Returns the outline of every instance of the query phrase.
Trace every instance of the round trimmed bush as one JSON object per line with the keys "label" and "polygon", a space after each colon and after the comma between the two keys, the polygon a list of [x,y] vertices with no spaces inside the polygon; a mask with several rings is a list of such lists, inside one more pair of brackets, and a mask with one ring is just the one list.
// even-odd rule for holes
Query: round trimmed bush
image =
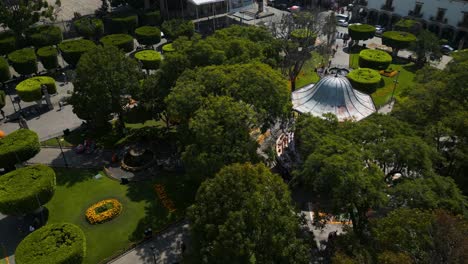
{"label": "round trimmed bush", "polygon": [[374,26],[367,24],[352,24],[348,26],[348,32],[349,34],[352,39],[357,41],[362,40],[367,40],[373,38],[375,33],[376,29]]}
{"label": "round trimmed bush", "polygon": [[165,53],[175,52],[175,48],[173,47],[172,43],[168,43],[170,44],[166,44],[162,46],[162,50],[164,54]]}
{"label": "round trimmed bush", "polygon": [[78,62],[82,54],[96,47],[96,46],[93,41],[85,39],[77,39],[79,40],[75,40],[67,41],[63,42],[58,45],[62,55],[63,59],[69,64],[75,66]]}
{"label": "round trimmed bush", "polygon": [[73,22],[73,25],[78,33],[80,35],[86,38],[98,38],[104,34],[104,25],[101,19],[95,18],[84,17],[77,20]]}
{"label": "round trimmed bush", "polygon": [[56,93],[56,84],[54,79],[50,77],[46,76],[36,76],[38,77],[33,77],[25,80],[19,83],[16,87],[17,93],[22,100],[26,102],[30,102],[40,100],[42,97],[42,91],[41,86],[46,85],[48,93],[52,94]]}
{"label": "round trimmed bush", "polygon": [[347,77],[351,83],[354,88],[369,94],[375,92],[382,78],[378,71],[372,69],[366,68],[360,68],[352,71],[347,75]]}
{"label": "round trimmed bush", "polygon": [[369,68],[374,69],[385,70],[389,66],[392,61],[392,57],[386,52],[385,51],[369,49],[365,49],[360,52],[359,57],[359,66],[363,68]]}
{"label": "round trimmed bush", "polygon": [[11,75],[8,62],[2,57],[0,57],[0,82],[4,82],[9,80],[11,77]]}
{"label": "round trimmed bush", "polygon": [[142,63],[144,69],[151,69],[155,70],[159,68],[162,58],[160,53],[153,50],[145,50],[135,53],[135,59],[136,59]]}
{"label": "round trimmed bush", "polygon": [[397,51],[401,49],[403,49],[409,47],[412,42],[416,41],[416,36],[411,33],[400,31],[388,31],[383,33],[382,38],[382,43],[387,46],[391,47]]}
{"label": "round trimmed bush", "polygon": [[110,45],[115,46],[120,49],[124,50],[125,52],[129,52],[133,51],[134,47],[134,41],[132,36],[125,34],[111,34],[113,35],[108,35],[100,39],[100,41],[104,46],[108,46]]}
{"label": "round trimmed bush", "polygon": [[11,31],[8,31],[0,33],[0,55],[5,55],[12,52],[16,49],[16,39],[14,35]]}
{"label": "round trimmed bush", "polygon": [[8,53],[8,58],[16,72],[23,75],[30,74],[37,72],[38,68],[37,67],[37,58],[34,49],[30,48],[25,48],[23,49],[17,50],[9,54]]}
{"label": "round trimmed bush", "polygon": [[107,32],[115,34],[120,33],[124,33],[126,34],[134,32],[135,29],[138,25],[138,17],[135,15],[129,15],[131,16],[126,16],[116,17],[110,18],[109,22],[106,24],[108,25]]}
{"label": "round trimmed bush", "polygon": [[144,27],[140,27],[135,30],[135,34],[136,38],[140,44],[145,45],[153,45],[159,43],[161,40],[161,32],[158,28],[150,26],[142,26]]}
{"label": "round trimmed bush", "polygon": [[156,11],[152,11],[145,13],[142,15],[140,21],[142,22],[139,24],[144,25],[148,25],[153,26],[160,25],[161,23],[161,16],[159,11],[157,9]]}
{"label": "round trimmed bush", "polygon": [[20,168],[10,172],[0,177],[0,205],[0,213],[8,215],[20,215],[32,212],[40,207],[50,201],[55,191],[56,181],[56,176],[54,170],[47,166],[40,164],[31,166]]}
{"label": "round trimmed bush", "polygon": [[11,133],[4,138],[0,140],[0,168],[8,168],[13,167],[16,163],[25,161],[35,156],[40,150],[40,145],[38,135],[34,132],[30,130],[26,129],[20,129]]}
{"label": "round trimmed bush", "polygon": [[29,29],[26,33],[26,38],[29,44],[36,47],[41,47],[55,45],[59,44],[63,38],[62,33],[59,27],[48,25],[42,25]]}
{"label": "round trimmed bush", "polygon": [[56,69],[58,66],[58,59],[57,57],[58,53],[57,49],[53,46],[47,46],[41,48],[37,50],[37,54],[44,68],[49,69]]}
{"label": "round trimmed bush", "polygon": [[27,264],[31,263],[40,264],[81,264],[86,254],[86,238],[82,230],[76,225],[68,223],[52,223],[54,224],[49,224],[31,233],[22,240],[15,251],[15,260],[17,264]]}

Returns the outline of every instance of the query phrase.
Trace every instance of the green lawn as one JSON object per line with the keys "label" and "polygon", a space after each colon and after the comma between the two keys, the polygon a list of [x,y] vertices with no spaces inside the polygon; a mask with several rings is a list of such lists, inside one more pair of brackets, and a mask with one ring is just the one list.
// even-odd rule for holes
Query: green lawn
{"label": "green lawn", "polygon": [[319,65],[323,62],[327,62],[329,58],[326,58],[314,51],[314,52],[310,53],[312,54],[311,58],[307,61],[306,61],[301,70],[301,72],[296,79],[296,89],[298,89],[304,86],[309,84],[318,82],[320,78],[316,72],[315,73],[315,69],[319,67]]}
{"label": "green lawn", "polygon": [[[61,222],[69,222],[80,226],[86,235],[87,243],[87,255],[84,263],[94,264],[126,249],[133,243],[142,239],[144,229],[151,226],[153,231],[157,231],[183,217],[186,207],[192,203],[198,184],[189,181],[185,175],[166,173],[162,175],[158,175],[154,181],[139,182],[121,186],[118,181],[112,180],[104,176],[98,179],[94,178],[98,171],[67,169],[55,169],[57,176],[57,187],[54,197],[46,206],[49,211],[48,223]],[[116,198],[123,204],[123,210],[120,216],[106,223],[95,225],[88,224],[84,215],[87,208],[91,205],[106,198]],[[158,198],[154,190],[154,184],[164,184],[168,196],[174,202],[177,209],[175,213],[169,213]]]}

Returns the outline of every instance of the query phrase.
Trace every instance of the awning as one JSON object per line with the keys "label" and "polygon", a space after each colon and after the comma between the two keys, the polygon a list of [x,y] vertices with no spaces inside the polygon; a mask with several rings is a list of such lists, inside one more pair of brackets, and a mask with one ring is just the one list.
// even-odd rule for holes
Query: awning
{"label": "awning", "polygon": [[226,0],[189,0],[191,3],[198,6],[203,5],[215,3],[219,2],[223,2]]}

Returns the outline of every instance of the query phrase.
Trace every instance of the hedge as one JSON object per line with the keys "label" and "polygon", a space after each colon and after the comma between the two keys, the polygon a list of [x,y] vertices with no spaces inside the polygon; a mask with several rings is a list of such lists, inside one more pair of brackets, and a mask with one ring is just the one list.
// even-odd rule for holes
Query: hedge
{"label": "hedge", "polygon": [[367,40],[373,38],[375,34],[376,29],[374,26],[366,24],[352,24],[348,26],[348,32],[350,36],[352,39],[357,41],[362,40]]}
{"label": "hedge", "polygon": [[133,51],[134,47],[134,41],[132,36],[125,34],[111,34],[113,35],[108,35],[100,39],[100,42],[105,46],[111,45],[123,50],[126,52],[130,52]]}
{"label": "hedge", "polygon": [[8,62],[2,57],[0,57],[0,82],[4,82],[9,80],[11,77],[11,75]]}
{"label": "hedge", "polygon": [[44,226],[31,233],[22,240],[15,251],[15,260],[17,264],[27,264],[31,263],[40,264],[81,264],[83,261],[86,254],[86,238],[82,230],[76,225],[68,223],[52,223]]}
{"label": "hedge", "polygon": [[16,72],[20,74],[25,75],[29,74],[36,73],[38,69],[37,66],[37,58],[34,49],[30,48],[25,48],[23,49],[17,50],[9,54],[8,53],[8,58]]}
{"label": "hedge", "polygon": [[144,27],[140,27],[135,30],[135,34],[136,38],[140,44],[145,45],[153,45],[159,43],[161,40],[161,32],[158,28],[150,26],[142,26]]}
{"label": "hedge", "polygon": [[138,17],[135,15],[129,15],[131,16],[119,17],[113,17],[109,19],[106,30],[110,33],[116,34],[119,33],[124,33],[126,34],[134,32],[134,31],[138,25]]}
{"label": "hedge", "polygon": [[397,31],[388,31],[383,33],[382,38],[382,43],[387,46],[391,47],[397,50],[406,48],[410,46],[411,42],[417,41],[416,40],[416,36],[412,34],[407,32]]}
{"label": "hedge", "polygon": [[143,25],[148,25],[153,26],[160,25],[161,23],[161,16],[159,11],[157,9],[156,11],[152,11],[145,13],[142,16],[141,14],[140,24]]}
{"label": "hedge", "polygon": [[26,102],[31,102],[39,100],[42,98],[42,91],[41,86],[46,85],[49,94],[56,94],[56,84],[54,79],[50,77],[46,76],[36,76],[38,77],[33,77],[25,80],[19,83],[16,87],[17,93],[22,100]]}
{"label": "hedge", "polygon": [[40,25],[42,26],[33,27],[26,31],[26,37],[28,44],[37,47],[41,47],[55,45],[59,44],[63,38],[62,33],[59,27],[48,25]]}
{"label": "hedge", "polygon": [[388,67],[392,61],[392,57],[386,52],[385,51],[369,49],[364,49],[366,50],[362,50],[359,54],[359,66],[362,68],[367,68],[383,70],[387,68],[389,68]]}
{"label": "hedge", "polygon": [[139,52],[135,53],[135,59],[136,59],[142,63],[144,69],[151,69],[155,70],[159,68],[162,58],[160,53],[156,51],[152,50],[144,50]]}
{"label": "hedge", "polygon": [[58,59],[57,57],[58,53],[57,49],[53,46],[47,46],[41,48],[37,50],[37,54],[45,69],[56,69],[58,66]]}
{"label": "hedge", "polygon": [[40,150],[40,145],[38,135],[34,132],[30,130],[25,129],[21,129],[13,132],[8,135],[4,138],[0,140],[0,168],[9,168],[14,166],[19,161],[23,162],[35,156]]}
{"label": "hedge", "polygon": [[11,31],[8,31],[0,33],[0,55],[5,55],[12,52],[16,49],[16,38],[12,32]]}
{"label": "hedge", "polygon": [[46,165],[39,164],[31,166],[20,168],[10,172],[0,177],[0,205],[0,213],[8,215],[21,215],[33,212],[41,206],[49,202],[55,192],[56,180],[56,176],[54,170]]}
{"label": "hedge", "polygon": [[73,21],[73,25],[78,34],[86,38],[98,38],[104,34],[104,25],[102,20],[97,18],[93,18],[86,17]]}
{"label": "hedge", "polygon": [[93,41],[85,39],[80,39],[76,40],[66,41],[59,44],[59,48],[61,52],[63,59],[69,64],[75,66],[78,62],[82,54],[92,49],[96,46]]}
{"label": "hedge", "polygon": [[162,46],[162,50],[164,54],[165,53],[175,52],[175,48],[173,47],[172,43],[168,43],[170,44],[166,44]]}
{"label": "hedge", "polygon": [[354,88],[369,94],[374,93],[382,79],[380,73],[377,71],[372,69],[366,68],[360,68],[352,71],[347,75],[347,77],[351,83],[353,87]]}

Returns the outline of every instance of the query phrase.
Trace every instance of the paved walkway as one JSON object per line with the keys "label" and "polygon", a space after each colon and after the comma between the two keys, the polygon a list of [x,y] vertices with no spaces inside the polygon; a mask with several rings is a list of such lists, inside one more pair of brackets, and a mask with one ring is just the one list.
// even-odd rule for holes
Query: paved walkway
{"label": "paved walkway", "polygon": [[45,148],[41,148],[41,151],[34,157],[27,161],[27,163],[32,164],[44,164],[49,165],[55,167],[65,167],[67,163],[69,167],[76,168],[100,168],[111,163],[112,152],[107,150],[97,150],[91,154],[77,154],[73,149],[69,148],[64,148],[63,152],[65,156],[65,161],[62,155],[60,148],[54,148],[49,147]]}
{"label": "paved walkway", "polygon": [[186,246],[190,245],[188,240],[189,230],[188,223],[184,221],[172,227],[160,234],[150,241],[140,245],[121,256],[109,262],[113,264],[168,264],[177,263],[182,260],[182,241]]}

